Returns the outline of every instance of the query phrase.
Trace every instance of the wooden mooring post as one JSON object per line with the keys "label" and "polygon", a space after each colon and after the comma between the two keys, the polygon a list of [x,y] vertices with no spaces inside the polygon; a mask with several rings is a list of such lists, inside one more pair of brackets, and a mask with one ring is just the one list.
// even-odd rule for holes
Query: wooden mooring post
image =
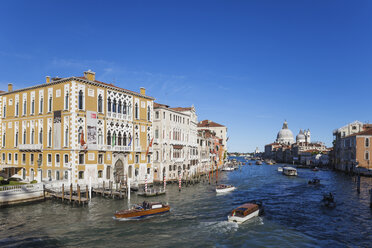
{"label": "wooden mooring post", "polygon": [[73,194],[72,187],[72,182],[70,185],[70,196],[69,194],[70,200],[69,198],[71,204],[72,200],[72,192]]}
{"label": "wooden mooring post", "polygon": [[86,185],[86,197],[89,201],[89,194],[88,185]]}
{"label": "wooden mooring post", "polygon": [[80,206],[81,203],[81,198],[80,185],[79,184],[78,183],[77,188],[78,200]]}
{"label": "wooden mooring post", "polygon": [[64,184],[62,184],[62,202],[64,202]]}

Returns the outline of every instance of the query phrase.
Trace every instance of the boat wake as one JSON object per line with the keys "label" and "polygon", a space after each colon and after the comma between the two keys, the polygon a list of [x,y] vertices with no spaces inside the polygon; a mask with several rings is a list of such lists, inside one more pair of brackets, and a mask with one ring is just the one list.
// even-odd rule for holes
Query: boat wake
{"label": "boat wake", "polygon": [[237,231],[239,226],[237,223],[233,223],[226,221],[217,221],[213,222],[201,222],[199,225],[200,228],[204,230],[207,230],[214,233],[224,233],[233,232]]}

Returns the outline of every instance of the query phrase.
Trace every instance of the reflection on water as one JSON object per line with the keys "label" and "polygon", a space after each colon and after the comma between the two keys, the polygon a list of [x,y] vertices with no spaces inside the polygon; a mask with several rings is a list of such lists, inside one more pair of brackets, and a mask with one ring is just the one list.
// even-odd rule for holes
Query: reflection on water
{"label": "reflection on water", "polygon": [[[168,194],[151,199],[170,203],[172,208],[169,213],[140,220],[120,221],[113,219],[114,211],[128,207],[128,200],[117,200],[95,197],[87,207],[73,207],[53,201],[48,201],[30,205],[0,209],[0,247],[146,247],[150,246],[161,247],[250,247],[317,247],[322,246],[339,247],[352,246],[369,247],[372,242],[372,212],[369,206],[369,198],[368,189],[372,188],[372,178],[362,178],[362,189],[360,194],[356,194],[356,185],[352,178],[330,171],[313,172],[309,170],[298,169],[299,177],[287,177],[276,171],[278,166],[266,165],[261,166],[247,165],[236,171],[219,173],[219,182],[237,185],[237,190],[228,194],[216,195],[213,185],[206,183],[185,187],[179,193],[176,185],[167,185]],[[265,215],[251,220],[241,225],[227,222],[227,215],[236,206],[252,199],[261,200],[265,207]],[[337,205],[336,209],[328,209],[320,206],[323,192],[334,192]],[[321,179],[321,185],[308,185],[307,181],[315,177]],[[142,202],[144,198],[132,196],[131,203]]]}

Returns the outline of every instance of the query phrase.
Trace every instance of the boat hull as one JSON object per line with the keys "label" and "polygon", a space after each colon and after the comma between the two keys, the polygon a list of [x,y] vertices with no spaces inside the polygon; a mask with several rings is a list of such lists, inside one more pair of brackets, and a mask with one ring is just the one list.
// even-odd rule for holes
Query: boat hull
{"label": "boat hull", "polygon": [[217,189],[216,188],[216,192],[219,193],[225,193],[233,191],[237,188],[235,187],[227,187],[229,188]]}
{"label": "boat hull", "polygon": [[259,216],[259,214],[260,210],[257,210],[253,212],[252,213],[247,215],[247,216],[242,217],[229,215],[228,217],[228,221],[230,222],[234,222],[239,224],[243,223],[248,220],[254,217]]}
{"label": "boat hull", "polygon": [[165,207],[155,209],[141,210],[131,210],[124,213],[115,213],[115,218],[120,219],[137,219],[146,217],[159,214],[162,214],[170,211],[170,206],[163,206]]}

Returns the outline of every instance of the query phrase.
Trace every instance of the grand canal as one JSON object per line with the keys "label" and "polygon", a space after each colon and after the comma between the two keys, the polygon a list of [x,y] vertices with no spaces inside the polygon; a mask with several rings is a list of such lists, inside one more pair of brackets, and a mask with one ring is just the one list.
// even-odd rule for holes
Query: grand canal
{"label": "grand canal", "polygon": [[[219,182],[235,184],[239,189],[231,193],[223,195],[216,195],[213,185],[206,183],[185,187],[179,193],[176,185],[168,185],[168,195],[152,199],[167,202],[173,207],[170,213],[141,220],[131,221],[117,221],[112,218],[114,211],[128,206],[127,200],[117,200],[94,197],[88,207],[73,207],[53,201],[47,201],[29,205],[0,209],[0,247],[175,247],[372,247],[372,212],[369,206],[369,196],[368,189],[372,188],[372,178],[362,178],[361,194],[357,194],[356,185],[353,178],[331,171],[323,171],[315,172],[304,169],[298,169],[298,177],[288,178],[277,171],[278,165],[246,165],[233,172],[220,172]],[[265,206],[265,215],[238,226],[234,223],[227,223],[226,217],[230,210],[240,204],[253,199],[262,200]],[[334,192],[337,203],[336,209],[329,209],[319,206],[324,192]],[[321,180],[321,186],[311,186],[306,183],[315,176]],[[142,202],[143,198],[132,196],[131,203]]]}

